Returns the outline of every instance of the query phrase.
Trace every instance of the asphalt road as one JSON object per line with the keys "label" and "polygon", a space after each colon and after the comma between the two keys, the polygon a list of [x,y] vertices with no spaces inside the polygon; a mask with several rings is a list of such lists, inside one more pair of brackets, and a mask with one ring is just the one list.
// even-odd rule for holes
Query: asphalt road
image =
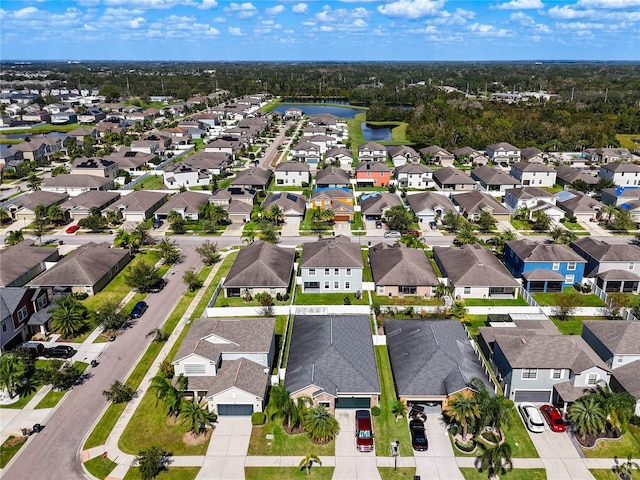
{"label": "asphalt road", "polygon": [[146,336],[148,332],[161,326],[187,289],[181,279],[184,271],[192,267],[200,269],[202,264],[195,250],[195,245],[182,245],[184,254],[183,261],[176,266],[174,275],[170,275],[168,284],[159,294],[150,294],[146,300],[149,306],[142,318],[110,344],[99,358],[99,365],[87,371],[91,376],[84,384],[75,387],[46,422],[44,430],[32,436],[9,469],[2,472],[2,480],[46,480],[57,479],[72,480],[85,478],[81,466],[81,456],[83,441],[107,403],[101,391],[107,390],[115,380],[123,381],[145,350],[150,341]]}

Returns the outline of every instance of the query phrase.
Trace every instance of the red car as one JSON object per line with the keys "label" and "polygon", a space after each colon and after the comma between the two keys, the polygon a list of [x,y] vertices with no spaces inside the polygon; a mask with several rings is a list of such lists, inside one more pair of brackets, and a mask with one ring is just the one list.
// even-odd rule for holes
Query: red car
{"label": "red car", "polygon": [[79,225],[71,225],[66,229],[66,233],[68,234],[72,234],[76,232],[80,228]]}
{"label": "red car", "polygon": [[555,407],[551,405],[544,405],[539,408],[542,414],[549,426],[552,431],[557,432],[566,432],[566,427],[565,423],[562,418],[560,411]]}

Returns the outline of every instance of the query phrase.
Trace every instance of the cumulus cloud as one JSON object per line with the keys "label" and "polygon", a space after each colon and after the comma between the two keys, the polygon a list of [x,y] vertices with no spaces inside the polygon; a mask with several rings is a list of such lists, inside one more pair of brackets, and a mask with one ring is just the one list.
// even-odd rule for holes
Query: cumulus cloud
{"label": "cumulus cloud", "polygon": [[561,6],[555,6],[548,10],[548,15],[554,18],[568,19],[585,18],[594,16],[597,13],[593,10],[583,10],[577,9],[570,5]]}
{"label": "cumulus cloud", "polygon": [[463,25],[467,23],[475,17],[475,12],[458,8],[452,13],[445,10],[440,13],[440,17],[434,20],[434,24],[435,23],[442,25]]}
{"label": "cumulus cloud", "polygon": [[265,13],[268,15],[274,16],[278,14],[282,13],[285,11],[285,7],[282,5],[277,5],[273,7],[265,9]]}
{"label": "cumulus cloud", "polygon": [[226,22],[226,18],[224,17],[220,17],[220,16],[218,17],[214,17],[212,21],[216,23],[224,23]]}
{"label": "cumulus cloud", "polygon": [[445,0],[397,0],[397,1],[383,5],[378,6],[377,11],[383,15],[391,17],[398,17],[415,19],[427,16],[435,16],[443,7],[445,3]]}
{"label": "cumulus cloud", "polygon": [[241,36],[243,35],[241,29],[237,27],[229,27],[228,30],[229,34],[233,36]]}
{"label": "cumulus cloud", "polygon": [[510,31],[506,29],[499,29],[492,25],[476,23],[469,26],[468,29],[471,32],[479,36],[494,37],[507,37],[511,35]]}
{"label": "cumulus cloud", "polygon": [[511,0],[511,1],[500,3],[495,5],[494,8],[502,10],[517,9],[540,9],[544,7],[544,6],[541,0]]}
{"label": "cumulus cloud", "polygon": [[167,9],[172,8],[178,5],[193,5],[193,0],[104,0],[104,5],[119,6],[142,8],[146,10],[155,9]]}
{"label": "cumulus cloud", "polygon": [[640,8],[640,0],[577,0],[579,1],[575,4],[580,7],[595,8],[617,9],[634,8]]}
{"label": "cumulus cloud", "polygon": [[135,28],[133,29],[141,28],[146,23],[145,19],[141,17],[137,17],[137,18],[130,20],[125,23],[131,28]]}
{"label": "cumulus cloud", "polygon": [[257,10],[255,6],[251,2],[239,3],[231,2],[229,6],[224,9],[226,12],[230,12],[236,14],[240,19],[244,19],[249,18],[257,14]]}
{"label": "cumulus cloud", "polygon": [[293,12],[298,14],[302,14],[306,13],[308,9],[308,5],[305,3],[297,3],[299,4],[295,4],[292,8]]}
{"label": "cumulus cloud", "polygon": [[13,17],[17,19],[25,18],[29,18],[33,16],[38,14],[39,10],[37,8],[33,7],[28,7],[18,10],[13,13]]}
{"label": "cumulus cloud", "polygon": [[217,0],[202,0],[202,3],[197,6],[197,8],[203,10],[215,8],[219,5],[218,4]]}

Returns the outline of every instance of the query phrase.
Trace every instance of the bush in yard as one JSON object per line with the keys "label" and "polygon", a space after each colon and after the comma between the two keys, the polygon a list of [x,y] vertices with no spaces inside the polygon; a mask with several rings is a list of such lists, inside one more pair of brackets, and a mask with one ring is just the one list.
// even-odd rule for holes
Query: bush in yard
{"label": "bush in yard", "polygon": [[376,417],[380,416],[381,412],[381,410],[379,406],[373,406],[371,409],[371,415]]}
{"label": "bush in yard", "polygon": [[168,470],[168,466],[171,462],[172,453],[164,450],[158,447],[153,446],[148,449],[141,451],[135,457],[133,463],[134,466],[139,466],[140,470],[140,474],[143,480],[151,480],[157,477],[162,472]]}
{"label": "bush in yard", "polygon": [[254,412],[251,417],[251,419],[252,425],[257,426],[264,425],[266,421],[266,414],[263,412]]}

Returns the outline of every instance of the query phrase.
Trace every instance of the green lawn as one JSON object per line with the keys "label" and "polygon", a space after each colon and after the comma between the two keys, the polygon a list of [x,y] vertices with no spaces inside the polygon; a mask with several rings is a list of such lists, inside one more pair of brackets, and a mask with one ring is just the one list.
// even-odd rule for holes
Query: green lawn
{"label": "green lawn", "polygon": [[[170,467],[168,471],[160,473],[159,475],[154,478],[157,480],[194,480],[200,471],[200,467]],[[139,467],[130,467],[123,480],[142,480],[142,476],[140,474]]]}
{"label": "green lawn", "polygon": [[343,305],[345,296],[349,297],[353,305],[364,305],[368,304],[368,298],[366,295],[362,295],[360,299],[356,299],[354,294],[344,293],[301,293],[301,286],[296,286],[296,292],[295,305]]}
{"label": "green lawn", "polygon": [[584,227],[578,223],[566,222],[562,222],[562,226],[563,224],[568,230],[575,231],[585,231]]}
{"label": "green lawn", "polygon": [[[333,477],[334,467],[329,467],[313,466],[308,476],[305,470],[301,470],[296,467],[245,467],[245,480],[285,480],[298,478],[312,480],[329,480]],[[303,457],[299,458],[302,462]]]}
{"label": "green lawn", "polygon": [[154,175],[149,175],[134,186],[134,190],[165,190],[166,188],[164,183],[162,174],[158,176]]}
{"label": "green lawn", "polygon": [[510,418],[511,424],[509,428],[505,430],[506,442],[512,447],[512,456],[515,458],[539,458],[539,455],[533,444],[520,416],[514,407],[510,412]]}
{"label": "green lawn", "polygon": [[30,389],[22,392],[18,392],[18,395],[20,395],[20,399],[16,402],[8,405],[3,405],[0,409],[0,418],[1,416],[2,409],[22,409],[33,397],[38,391],[42,385],[38,384],[34,382],[30,384]]}
{"label": "green lawn", "polygon": [[[72,124],[62,125],[55,125],[49,124],[37,126],[30,128],[11,130],[10,133],[13,134],[33,134],[42,133],[59,132],[64,133],[69,132],[81,126],[77,123]],[[87,127],[91,125],[83,125]]]}
{"label": "green lawn", "polygon": [[612,458],[617,457],[624,460],[629,453],[635,452],[635,456],[637,459],[637,452],[640,452],[640,427],[629,425],[628,431],[618,440],[600,440],[593,449],[581,449],[587,458]]}
{"label": "green lawn", "polygon": [[487,315],[467,315],[463,322],[467,328],[469,332],[473,337],[477,337],[479,334],[479,327],[486,327]]}
{"label": "green lawn", "polygon": [[[579,293],[580,304],[577,306],[584,307],[602,307],[606,305],[596,294],[585,294]],[[557,305],[556,299],[557,293],[537,293],[532,296],[540,306]],[[564,292],[578,293],[572,286],[564,288]]]}
{"label": "green lawn", "polygon": [[512,218],[510,221],[511,224],[515,230],[532,230],[532,222],[528,220],[517,220]]}
{"label": "green lawn", "polygon": [[464,299],[464,304],[467,306],[526,306],[529,304],[521,297],[519,295],[517,299],[473,299],[475,298]]}
{"label": "green lawn", "polygon": [[630,149],[632,151],[638,148],[638,144],[635,140],[640,138],[640,133],[633,134],[616,134],[616,138],[619,140],[621,147]]}
{"label": "green lawn", "polygon": [[359,212],[355,212],[357,213],[354,213],[354,218],[350,223],[350,227],[351,231],[358,230],[364,230],[364,226],[361,214]]}
{"label": "green lawn", "polygon": [[371,268],[367,261],[368,257],[368,249],[364,248],[361,250],[363,262],[364,269],[363,267],[363,282],[373,282],[373,280]]}
{"label": "green lawn", "polygon": [[413,296],[395,297],[373,294],[372,297],[373,304],[384,305],[407,306],[443,306],[444,302],[440,299],[434,297],[427,299],[420,296]]}
{"label": "green lawn", "polygon": [[[248,451],[248,455],[253,456],[300,456],[301,459],[311,452],[318,456],[331,456],[335,455],[335,440],[323,445],[314,445],[311,440],[308,434],[304,433],[293,435],[289,435],[284,431],[281,420],[276,419],[268,422],[263,426],[254,426],[252,430]],[[274,439],[267,439],[265,435],[273,435]]]}
{"label": "green lawn", "polygon": [[[15,455],[24,444],[28,437],[20,437],[9,436],[5,442],[0,446],[0,468],[4,468]],[[24,441],[19,441],[18,438],[24,438]],[[18,442],[10,446],[8,446],[14,442]]]}
{"label": "green lawn", "polygon": [[104,459],[100,456],[99,456],[84,462],[85,468],[95,477],[101,480],[105,479],[109,474],[117,465],[117,463],[108,458]]}
{"label": "green lawn", "polygon": [[391,467],[378,467],[379,472],[382,480],[405,479],[413,480],[414,476],[415,476],[416,468],[410,467],[399,467],[395,470]]}
{"label": "green lawn", "polygon": [[[504,475],[500,475],[500,479],[513,480],[546,480],[547,477],[545,469],[541,468],[534,469],[514,469]],[[482,473],[478,472],[478,470],[474,468],[459,468],[465,480],[487,480],[487,475],[486,471]]]}
{"label": "green lawn", "polygon": [[[589,469],[590,473],[594,476],[596,480],[619,480],[618,476],[612,470],[606,469]],[[632,480],[640,480],[640,472],[634,471],[632,474]],[[626,457],[622,460],[626,462]]]}
{"label": "green lawn", "polygon": [[[251,301],[246,301],[244,297],[225,297],[223,291],[221,291],[216,300],[214,307],[248,307],[252,306],[256,307],[260,307],[260,302],[253,297]],[[291,300],[283,301],[278,301],[274,295],[273,300],[273,305],[278,306],[289,305]]]}
{"label": "green lawn", "polygon": [[[62,399],[67,392],[67,390],[55,391],[52,388],[42,399],[35,407],[37,409],[48,408],[52,408],[56,406],[58,402]],[[74,362],[73,365],[77,372],[79,377],[88,367],[88,363],[82,362]]]}
{"label": "green lawn", "polygon": [[391,410],[391,401],[397,399],[390,362],[388,354],[388,350],[386,346],[376,346],[375,351],[381,389],[380,403],[381,415],[372,417],[375,435],[375,447],[377,456],[390,456],[390,443],[399,440],[400,442],[400,456],[412,456],[413,454],[406,416],[397,421]]}

